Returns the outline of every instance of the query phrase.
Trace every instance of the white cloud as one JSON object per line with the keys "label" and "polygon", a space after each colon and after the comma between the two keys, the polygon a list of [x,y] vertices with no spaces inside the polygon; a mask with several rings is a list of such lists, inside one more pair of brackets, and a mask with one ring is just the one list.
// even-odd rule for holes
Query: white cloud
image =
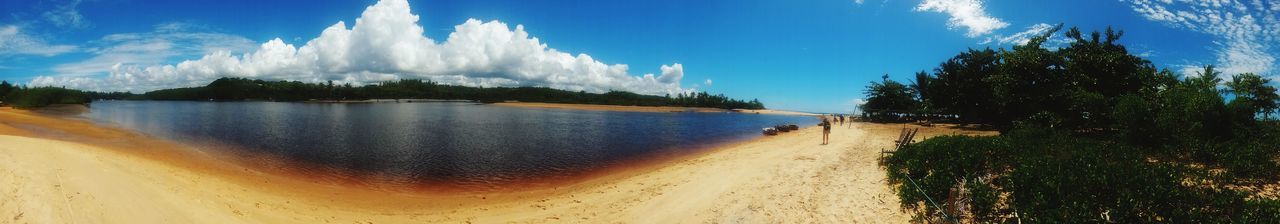
{"label": "white cloud", "polygon": [[89,22],[85,20],[82,14],[80,14],[77,8],[81,1],[82,0],[69,0],[65,4],[57,5],[52,9],[43,13],[42,16],[52,24],[58,27],[65,28],[84,28],[88,26]]}
{"label": "white cloud", "polygon": [[860,107],[861,106],[867,102],[865,99],[860,98],[856,98],[845,102],[844,107],[844,111],[848,111],[852,113],[852,114],[856,114],[861,110]]}
{"label": "white cloud", "polygon": [[572,55],[549,47],[527,33],[521,24],[512,28],[505,23],[497,21],[483,22],[472,18],[457,26],[446,40],[439,43],[423,35],[423,29],[418,23],[419,17],[411,13],[406,0],[384,0],[367,8],[352,26],[339,22],[323,30],[319,36],[300,46],[285,43],[279,38],[260,44],[256,50],[236,56],[226,50],[216,50],[197,59],[184,61],[173,65],[155,65],[115,64],[105,77],[41,76],[32,81],[32,86],[57,85],[93,90],[114,91],[146,91],[164,88],[201,85],[219,77],[241,77],[262,79],[319,82],[329,80],[358,84],[405,78],[424,78],[444,83],[476,86],[542,86],[573,91],[602,92],[612,90],[621,90],[650,94],[661,94],[689,91],[680,87],[684,67],[679,63],[660,66],[661,74],[630,75],[626,64],[605,64],[585,54]]}
{"label": "white cloud", "polygon": [[61,76],[85,76],[111,72],[119,65],[138,65],[147,66],[158,65],[182,57],[190,58],[221,51],[238,52],[245,52],[255,49],[256,45],[253,41],[243,37],[228,34],[190,30],[197,26],[181,23],[164,23],[156,26],[155,31],[144,33],[131,33],[111,34],[91,43],[85,50],[93,56],[86,60],[56,66],[51,69]]}
{"label": "white cloud", "polygon": [[854,4],[860,5],[864,3],[864,0],[853,0]]}
{"label": "white cloud", "polygon": [[1032,38],[1052,29],[1055,25],[1044,23],[1040,23],[1027,27],[1026,31],[1019,32],[1008,36],[1002,35],[994,35],[985,39],[978,44],[988,44],[995,43],[1001,45],[1025,45]]}
{"label": "white cloud", "polygon": [[985,10],[982,1],[978,0],[924,0],[913,10],[918,11],[923,11],[945,13],[950,16],[948,23],[949,28],[956,29],[954,28],[964,27],[968,29],[966,36],[971,37],[976,37],[991,33],[992,31],[1006,27],[1009,24],[999,19],[989,16]]}
{"label": "white cloud", "polygon": [[711,86],[713,83],[711,79],[706,79],[704,82],[705,85],[707,86]]}
{"label": "white cloud", "polygon": [[43,40],[22,32],[16,25],[9,25],[0,27],[0,57],[14,55],[28,55],[51,56],[62,54],[76,50],[76,46],[66,45],[52,45],[47,43]]}
{"label": "white cloud", "polygon": [[1215,36],[1218,40],[1214,42],[1217,47],[1216,51],[1217,63],[1224,74],[1234,74],[1248,72],[1265,74],[1276,70],[1277,46],[1280,40],[1280,3],[1272,2],[1268,4],[1258,0],[1230,1],[1223,0],[1207,1],[1175,0],[1130,0],[1131,8],[1149,20],[1160,22],[1171,27],[1185,29]]}
{"label": "white cloud", "polygon": [[1153,50],[1145,50],[1135,54],[1137,56],[1144,58],[1149,58],[1157,55],[1157,53]]}

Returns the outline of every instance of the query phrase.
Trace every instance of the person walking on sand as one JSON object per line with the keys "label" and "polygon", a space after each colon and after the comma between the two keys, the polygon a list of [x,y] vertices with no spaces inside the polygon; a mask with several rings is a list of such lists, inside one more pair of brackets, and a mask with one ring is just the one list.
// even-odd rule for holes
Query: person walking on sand
{"label": "person walking on sand", "polygon": [[827,117],[823,117],[822,121],[821,126],[823,126],[823,134],[822,145],[828,145],[829,135],[831,131],[831,124],[830,119],[829,121]]}

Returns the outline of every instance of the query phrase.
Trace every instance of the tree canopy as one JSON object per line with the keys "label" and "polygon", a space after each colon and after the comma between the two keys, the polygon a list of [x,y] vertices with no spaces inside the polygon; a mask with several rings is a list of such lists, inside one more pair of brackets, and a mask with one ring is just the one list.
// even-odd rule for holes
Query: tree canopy
{"label": "tree canopy", "polygon": [[[1272,81],[1252,73],[1232,74],[1229,81],[1211,64],[1184,78],[1167,69],[1157,69],[1151,62],[1130,53],[1118,41],[1125,32],[1110,29],[1086,34],[1073,27],[1061,33],[1071,42],[1058,50],[1041,46],[1061,25],[1010,49],[969,49],[942,63],[930,73],[918,72],[908,90],[888,88],[894,81],[872,82],[865,94],[869,98],[895,103],[865,104],[869,112],[878,109],[909,110],[908,114],[953,117],[956,122],[989,125],[1001,130],[1001,136],[951,136],[931,138],[905,147],[884,160],[891,181],[898,186],[903,207],[920,212],[920,218],[928,220],[957,219],[968,222],[1012,222],[1016,221],[1077,223],[1084,222],[1192,222],[1255,222],[1280,219],[1280,198],[1260,196],[1258,186],[1280,184],[1280,124],[1269,118],[1277,109],[1277,90]],[[925,204],[926,198],[949,202],[939,207]],[[908,180],[918,182],[920,189],[902,184]],[[906,105],[895,101],[911,99]]]}
{"label": "tree canopy", "polygon": [[865,93],[867,97],[866,103],[861,106],[861,110],[875,116],[883,116],[882,119],[895,119],[905,113],[909,113],[914,111],[918,108],[917,93],[907,86],[894,80],[890,80],[886,77],[879,83],[873,82],[867,89]]}

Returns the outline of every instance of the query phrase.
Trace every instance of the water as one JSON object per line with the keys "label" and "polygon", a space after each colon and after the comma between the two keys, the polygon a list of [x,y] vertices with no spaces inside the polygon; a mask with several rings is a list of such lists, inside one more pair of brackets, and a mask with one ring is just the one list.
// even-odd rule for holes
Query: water
{"label": "water", "polygon": [[[201,150],[220,150],[247,157],[283,158],[284,163],[294,163],[354,175],[406,183],[455,185],[473,188],[496,187],[515,182],[577,175],[623,164],[640,158],[687,153],[709,146],[758,136],[760,128],[785,123],[806,125],[818,122],[812,117],[723,113],[655,113],[592,111],[511,107],[465,103],[407,103],[329,104],[266,102],[176,102],[154,101],[100,101],[94,103],[86,115],[91,121],[133,130],[149,135],[185,143]],[[281,164],[257,164],[261,167],[291,167]]]}

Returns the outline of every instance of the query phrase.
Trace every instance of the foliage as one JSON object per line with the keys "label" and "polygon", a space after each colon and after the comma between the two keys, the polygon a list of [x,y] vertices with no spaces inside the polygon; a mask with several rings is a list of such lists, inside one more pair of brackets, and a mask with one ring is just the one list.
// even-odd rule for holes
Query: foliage
{"label": "foliage", "polygon": [[1026,44],[1015,46],[1010,50],[967,50],[944,62],[934,69],[934,74],[917,74],[913,88],[920,93],[920,101],[928,110],[918,111],[923,114],[944,114],[958,116],[961,122],[987,124],[1006,130],[1031,117],[1053,117],[1065,128],[1104,128],[1115,124],[1109,114],[1121,95],[1135,94],[1148,99],[1162,86],[1177,80],[1161,73],[1147,60],[1131,55],[1124,46],[1116,42],[1124,33],[1109,29],[1104,33],[1094,32],[1086,36],[1074,27],[1064,33],[1072,41],[1069,46],[1056,50],[1046,49],[1042,46],[1052,34],[1060,29],[1060,24],[1030,39]]}
{"label": "foliage", "polygon": [[[331,100],[399,99],[451,99],[487,102],[500,102],[510,100],[528,102],[650,106],[706,107],[728,109],[764,109],[764,105],[758,100],[739,100],[720,95],[712,95],[705,92],[680,93],[675,96],[654,96],[621,91],[601,93],[574,92],[543,87],[504,87],[492,88],[444,85],[429,81],[415,80],[388,81],[365,86],[335,85],[332,81],[325,83],[307,83],[295,81],[269,81],[240,78],[220,78],[205,86],[157,90],[141,94],[122,92],[86,92],[59,88],[55,91],[44,87],[31,89],[37,92],[38,96],[23,93],[15,98],[0,98],[11,101],[15,106],[19,103],[26,107],[38,107],[53,103],[86,103],[90,100],[195,100],[230,101],[253,100],[282,101]],[[13,87],[6,82],[0,83],[0,94],[15,88],[15,93],[25,89]]]}
{"label": "foliage", "polygon": [[905,209],[922,210],[927,214],[936,214],[943,212],[954,214],[956,207],[942,211],[933,206],[934,203],[947,204],[944,200],[958,199],[956,195],[965,190],[976,199],[958,206],[973,208],[975,219],[989,219],[995,208],[995,202],[998,186],[990,186],[997,180],[989,178],[991,174],[1005,173],[1010,166],[1006,159],[1010,154],[1005,139],[993,137],[951,136],[939,136],[901,149],[885,160],[890,183],[900,184],[898,195]]}
{"label": "foliage", "polygon": [[28,109],[42,107],[53,104],[83,104],[87,103],[91,100],[88,95],[81,91],[55,87],[39,87],[33,88],[17,87],[6,91],[7,93],[3,98],[5,104],[18,108]]}
{"label": "foliage", "polygon": [[926,104],[934,107],[941,112],[958,115],[966,122],[983,123],[993,122],[999,119],[999,115],[992,113],[998,102],[992,97],[994,90],[990,88],[993,75],[998,73],[1000,62],[1000,54],[993,50],[989,49],[980,50],[970,49],[942,63],[935,71],[935,76],[917,84],[928,83],[918,88],[931,93],[929,98],[922,99]]}
{"label": "foliage", "polygon": [[1238,98],[1246,100],[1256,109],[1256,113],[1263,114],[1263,117],[1270,117],[1271,112],[1280,109],[1280,96],[1277,95],[1277,88],[1272,86],[1267,85],[1271,80],[1252,73],[1244,73],[1242,74],[1234,75],[1230,81],[1226,83],[1230,92]]}
{"label": "foliage", "polygon": [[172,100],[215,100],[219,101],[242,100],[298,101],[311,100],[352,100],[375,99],[457,99],[487,102],[498,102],[510,100],[529,102],[570,103],[618,105],[708,107],[730,109],[763,109],[764,105],[757,100],[748,101],[732,99],[722,95],[711,95],[705,92],[682,94],[672,97],[645,95],[619,91],[612,91],[601,94],[560,90],[543,87],[505,87],[491,88],[444,85],[429,81],[415,80],[389,81],[366,86],[335,85],[331,82],[322,84],[291,81],[268,81],[237,78],[220,78],[203,87],[167,89],[148,92],[133,99]]}
{"label": "foliage", "polygon": [[[1269,80],[1254,74],[1235,74],[1226,83],[1215,66],[1205,66],[1192,77],[1181,78],[1168,70],[1158,70],[1148,61],[1130,53],[1116,41],[1124,34],[1110,29],[1085,35],[1074,27],[1063,33],[1072,43],[1054,51],[1041,46],[1057,27],[1009,50],[967,50],[941,64],[933,74],[919,73],[910,88],[919,94],[917,112],[956,115],[961,121],[998,126],[1003,135],[985,137],[943,136],[908,145],[884,160],[891,183],[896,184],[904,208],[919,211],[923,219],[940,220],[947,214],[961,222],[1045,222],[1054,223],[1109,222],[1127,223],[1170,222],[1179,223],[1260,222],[1280,219],[1280,202],[1237,187],[1280,183],[1280,122],[1267,120],[1277,108],[1276,90]],[[927,199],[934,199],[942,208],[935,208]]]}
{"label": "foliage", "polygon": [[6,95],[14,89],[16,88],[15,86],[11,84],[6,81],[0,81],[0,101],[2,101]]}
{"label": "foliage", "polygon": [[867,99],[866,103],[862,105],[860,109],[866,113],[869,119],[882,120],[895,120],[900,114],[914,111],[919,103],[916,99],[917,93],[907,86],[901,83],[887,79],[887,77],[881,82],[873,82],[868,86],[866,91]]}
{"label": "foliage", "polygon": [[[968,222],[1013,222],[1015,218],[1025,222],[1074,223],[1111,222],[1126,223],[1149,222],[1190,222],[1194,223],[1256,220],[1260,217],[1274,218],[1278,213],[1267,213],[1278,208],[1274,200],[1257,199],[1247,200],[1243,193],[1217,188],[1182,184],[1187,178],[1201,178],[1187,167],[1148,161],[1141,151],[1122,143],[1087,139],[1043,128],[1017,128],[1004,136],[940,136],[907,146],[885,159],[890,181],[897,184],[903,208],[920,211],[930,219],[941,219],[942,215],[928,200],[936,201],[950,218]],[[912,185],[912,181],[920,186],[921,193]]]}

